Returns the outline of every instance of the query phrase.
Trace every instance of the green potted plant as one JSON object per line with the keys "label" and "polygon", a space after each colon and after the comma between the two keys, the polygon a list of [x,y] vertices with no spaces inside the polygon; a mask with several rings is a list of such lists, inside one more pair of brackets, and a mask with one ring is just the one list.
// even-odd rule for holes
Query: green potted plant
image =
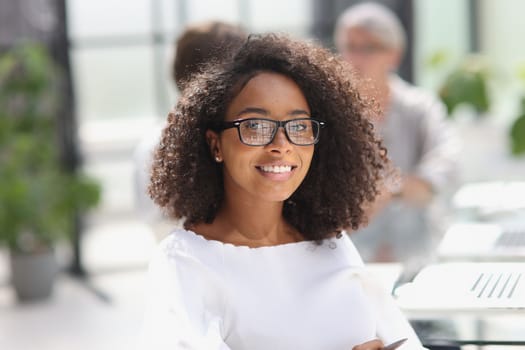
{"label": "green potted plant", "polygon": [[59,90],[61,75],[45,48],[39,44],[26,42],[0,54],[0,242],[9,248],[11,267],[11,279],[20,300],[44,298],[50,295],[57,268],[54,256],[54,247],[57,240],[66,238],[71,231],[75,214],[95,206],[99,201],[100,189],[97,183],[83,175],[65,171],[60,161],[56,123],[57,108],[60,102]]}
{"label": "green potted plant", "polygon": [[[525,154],[525,96],[521,95],[520,106],[517,117],[512,123],[509,132],[510,143],[511,151],[512,155],[516,156],[520,156]],[[518,78],[522,81],[520,82],[525,82],[525,63],[519,67],[518,72]]]}
{"label": "green potted plant", "polygon": [[522,97],[521,102],[521,107],[517,118],[513,122],[511,126],[509,134],[510,138],[511,152],[514,156],[519,156],[525,154],[525,97]]}
{"label": "green potted plant", "polygon": [[488,70],[482,58],[477,56],[472,55],[466,57],[462,63],[448,74],[444,82],[439,90],[439,96],[447,107],[448,115],[452,116],[456,107],[463,104],[470,105],[476,112],[476,116],[481,117],[489,110],[490,104],[490,100],[488,92]]}

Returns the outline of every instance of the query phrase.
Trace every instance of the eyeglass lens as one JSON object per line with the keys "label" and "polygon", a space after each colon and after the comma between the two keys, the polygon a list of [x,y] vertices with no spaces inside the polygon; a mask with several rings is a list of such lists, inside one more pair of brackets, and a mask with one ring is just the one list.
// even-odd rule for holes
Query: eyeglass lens
{"label": "eyeglass lens", "polygon": [[[239,131],[242,142],[251,145],[265,145],[271,143],[277,131],[280,122],[262,119],[251,119],[242,121],[239,126]],[[299,145],[310,145],[316,142],[319,132],[319,125],[316,120],[308,119],[294,119],[286,122],[284,127],[288,138],[292,143]]]}

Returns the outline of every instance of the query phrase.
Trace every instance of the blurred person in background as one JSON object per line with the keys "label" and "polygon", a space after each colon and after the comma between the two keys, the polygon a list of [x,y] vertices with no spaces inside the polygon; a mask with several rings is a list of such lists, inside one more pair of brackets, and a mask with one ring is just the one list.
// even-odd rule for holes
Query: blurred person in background
{"label": "blurred person in background", "polygon": [[457,141],[446,119],[446,109],[437,96],[409,84],[396,74],[404,53],[406,37],[403,27],[396,15],[384,6],[374,3],[363,3],[347,8],[337,20],[334,36],[335,45],[342,57],[350,63],[358,74],[366,83],[360,85],[360,93],[364,96],[375,100],[382,112],[370,120],[386,146],[388,156],[399,171],[402,178],[394,189],[385,188],[375,202],[367,208],[369,215],[369,224],[352,234],[352,239],[366,262],[403,262],[408,270],[416,271],[432,257],[441,234],[435,220],[444,218],[431,217],[431,205],[438,194],[447,193],[455,183],[457,165],[456,160],[458,149]]}
{"label": "blurred person in background", "polygon": [[346,63],[322,47],[278,35],[251,35],[232,61],[205,71],[186,86],[175,109],[170,113],[154,158],[150,190],[151,197],[175,219],[184,219],[184,228],[177,229],[164,239],[150,265],[148,284],[148,299],[141,346],[145,349],[157,349],[342,350],[380,350],[384,345],[404,338],[409,339],[400,349],[422,349],[421,343],[389,294],[371,280],[356,249],[347,235],[341,231],[346,227],[359,227],[365,215],[361,204],[375,197],[384,172],[391,166],[368,118],[372,106],[358,95],[353,74]]}
{"label": "blurred person in background", "polygon": [[[208,64],[215,64],[228,59],[244,42],[248,35],[240,26],[219,21],[206,21],[189,24],[174,43],[176,51],[171,69],[173,81],[178,91],[182,92],[186,84]],[[157,239],[160,239],[180,223],[171,220],[153,203],[147,192],[147,187],[149,183],[151,164],[154,150],[159,141],[161,130],[166,121],[162,119],[162,123],[146,134],[136,147],[134,154],[134,188],[136,207],[137,212],[151,227]]]}

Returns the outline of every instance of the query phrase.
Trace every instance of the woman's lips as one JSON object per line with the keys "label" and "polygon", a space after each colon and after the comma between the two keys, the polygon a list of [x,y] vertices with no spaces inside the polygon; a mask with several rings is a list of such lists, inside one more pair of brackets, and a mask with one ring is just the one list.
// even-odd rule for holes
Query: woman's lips
{"label": "woman's lips", "polygon": [[256,166],[257,170],[264,176],[272,180],[279,181],[284,181],[289,179],[292,175],[297,166],[291,165],[262,165],[260,166]]}
{"label": "woman's lips", "polygon": [[274,173],[282,173],[289,172],[292,170],[292,166],[290,165],[274,165],[276,166],[269,165],[271,166],[262,166],[258,167],[261,171],[265,172]]}

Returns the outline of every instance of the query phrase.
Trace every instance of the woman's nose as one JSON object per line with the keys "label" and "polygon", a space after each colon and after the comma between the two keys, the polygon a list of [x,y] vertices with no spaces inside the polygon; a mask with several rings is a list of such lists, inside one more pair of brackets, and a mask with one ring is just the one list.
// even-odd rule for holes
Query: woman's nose
{"label": "woman's nose", "polygon": [[278,151],[281,151],[286,150],[291,148],[292,146],[286,135],[285,130],[283,127],[279,127],[277,131],[275,136],[269,146]]}

